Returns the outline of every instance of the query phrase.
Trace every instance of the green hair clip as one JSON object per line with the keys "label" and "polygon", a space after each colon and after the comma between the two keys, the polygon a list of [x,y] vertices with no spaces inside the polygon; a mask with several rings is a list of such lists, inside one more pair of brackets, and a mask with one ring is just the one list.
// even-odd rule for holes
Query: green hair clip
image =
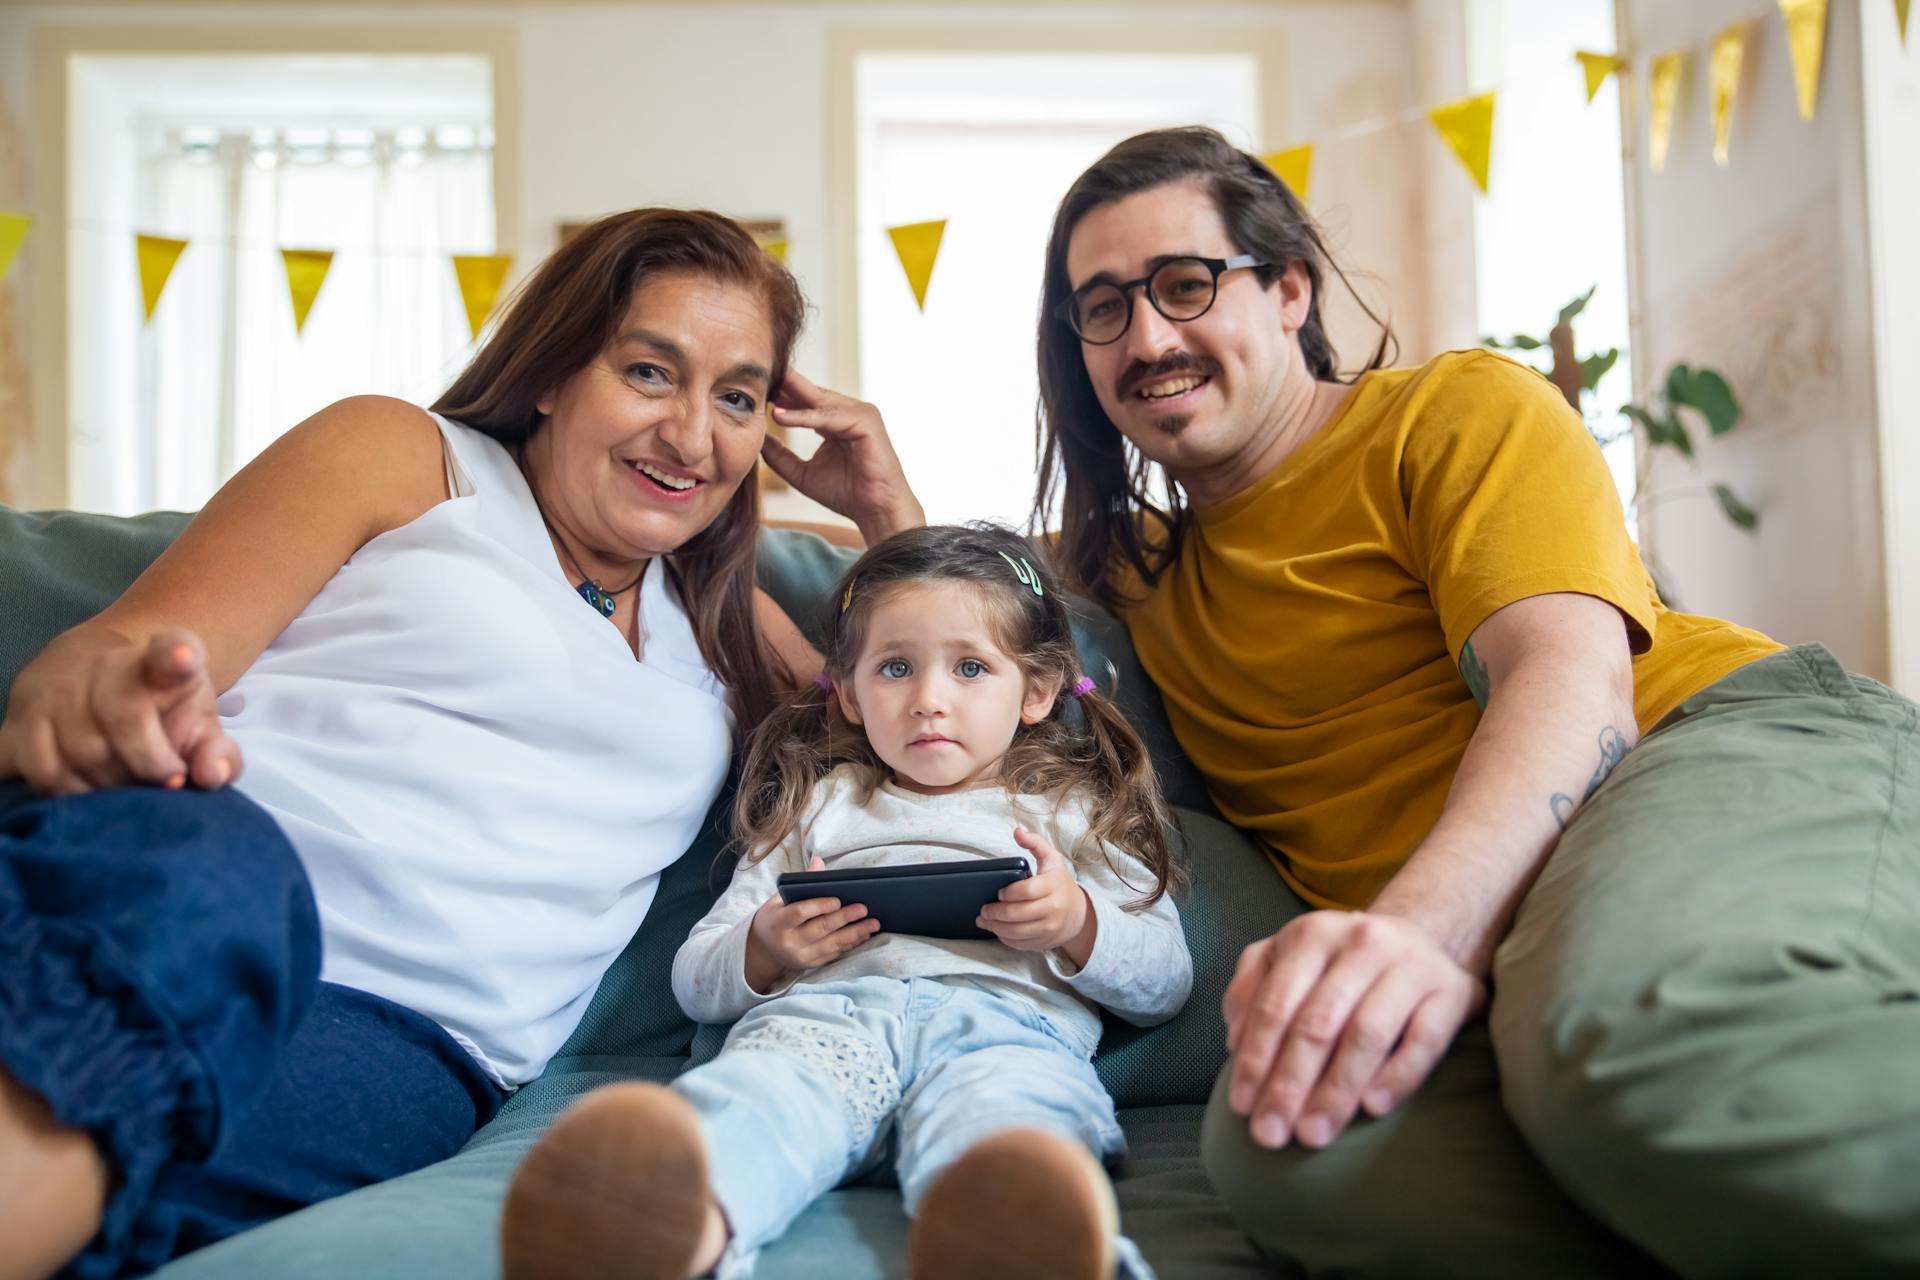
{"label": "green hair clip", "polygon": [[1014,570],[1019,581],[1024,585],[1030,587],[1035,596],[1043,596],[1044,592],[1037,573],[1023,556],[1017,560],[1004,551],[999,551],[1000,554]]}

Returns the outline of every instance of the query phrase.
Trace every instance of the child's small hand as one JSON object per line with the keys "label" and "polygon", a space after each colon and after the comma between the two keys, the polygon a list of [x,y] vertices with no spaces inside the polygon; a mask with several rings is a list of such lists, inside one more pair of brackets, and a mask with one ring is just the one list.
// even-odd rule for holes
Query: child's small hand
{"label": "child's small hand", "polygon": [[[746,974],[750,986],[764,994],[786,973],[807,971],[836,959],[860,945],[881,927],[877,920],[866,919],[867,909],[862,903],[842,907],[836,898],[803,899],[787,905],[777,891],[756,912],[751,922],[747,947]],[[813,871],[827,869],[823,861],[814,856],[807,869]]]}
{"label": "child's small hand", "polygon": [[[1035,874],[1000,891],[998,902],[984,907],[976,923],[1016,950],[1037,951],[1066,948],[1076,964],[1084,966],[1091,949],[1094,918],[1089,899],[1075,879],[1070,862],[1043,837],[1016,826],[1013,839],[1035,857]],[[1086,933],[1084,950],[1077,946]]]}

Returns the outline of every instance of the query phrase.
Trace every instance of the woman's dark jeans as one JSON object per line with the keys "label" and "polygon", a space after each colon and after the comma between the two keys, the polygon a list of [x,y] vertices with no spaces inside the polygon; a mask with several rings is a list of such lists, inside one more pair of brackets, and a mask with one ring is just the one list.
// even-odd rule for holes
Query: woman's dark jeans
{"label": "woman's dark jeans", "polygon": [[92,1133],[111,1170],[111,1190],[101,1230],[63,1275],[88,1279],[145,1274],[179,1255],[288,1212],[451,1156],[498,1108],[504,1095],[445,1031],[420,1014],[368,993],[319,980],[321,944],[312,889],[294,851],[270,815],[231,788],[213,793],[136,788],[36,802],[0,817],[0,1067],[47,1101],[60,1124]]}

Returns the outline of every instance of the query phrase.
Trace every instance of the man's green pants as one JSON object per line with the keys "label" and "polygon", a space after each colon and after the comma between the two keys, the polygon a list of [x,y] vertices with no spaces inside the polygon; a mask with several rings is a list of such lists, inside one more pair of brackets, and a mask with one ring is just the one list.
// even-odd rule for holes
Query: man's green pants
{"label": "man's green pants", "polygon": [[1497,955],[1488,1027],[1469,1029],[1421,1091],[1388,1118],[1358,1121],[1326,1150],[1262,1150],[1227,1105],[1224,1073],[1206,1115],[1206,1167],[1242,1225],[1269,1256],[1321,1273],[1476,1277],[1677,1274],[1689,1276],[1920,1276],[1920,708],[1867,678],[1848,675],[1822,647],[1805,645],[1750,664],[1688,700],[1628,756],[1570,824]]}

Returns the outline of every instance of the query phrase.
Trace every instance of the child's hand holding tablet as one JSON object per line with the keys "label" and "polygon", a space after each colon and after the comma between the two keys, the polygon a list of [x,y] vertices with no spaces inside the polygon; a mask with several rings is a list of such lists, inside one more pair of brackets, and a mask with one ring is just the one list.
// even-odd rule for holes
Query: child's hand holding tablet
{"label": "child's hand holding tablet", "polygon": [[[892,933],[947,939],[985,940],[994,936],[976,923],[982,909],[999,900],[1000,890],[1033,874],[1028,857],[1012,857],[826,870],[823,863],[804,872],[781,874],[776,881],[785,909],[774,914],[783,915],[814,903],[814,912],[804,919],[832,921],[818,943],[836,942],[836,948],[803,967],[810,967],[833,959],[882,927]],[[821,900],[839,902],[838,911],[819,904]],[[806,934],[820,931],[817,923]]]}

